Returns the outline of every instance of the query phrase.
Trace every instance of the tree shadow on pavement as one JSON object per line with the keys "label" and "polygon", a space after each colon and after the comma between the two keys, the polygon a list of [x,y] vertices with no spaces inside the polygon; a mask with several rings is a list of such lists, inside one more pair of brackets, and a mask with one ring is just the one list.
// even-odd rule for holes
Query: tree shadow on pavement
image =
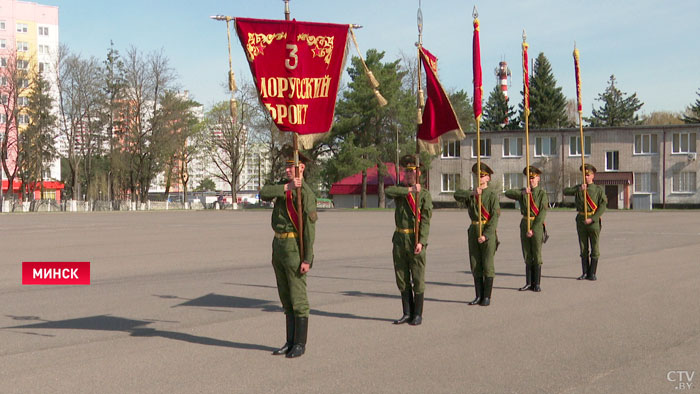
{"label": "tree shadow on pavement", "polygon": [[28,324],[19,326],[5,327],[2,329],[61,329],[84,330],[113,331],[129,333],[132,337],[159,337],[203,345],[227,347],[248,350],[274,351],[276,348],[261,345],[227,341],[170,331],[165,331],[143,327],[156,321],[138,320],[130,319],[106,315],[100,315],[81,318],[53,321],[43,320],[36,317],[31,320],[41,320],[41,323]]}

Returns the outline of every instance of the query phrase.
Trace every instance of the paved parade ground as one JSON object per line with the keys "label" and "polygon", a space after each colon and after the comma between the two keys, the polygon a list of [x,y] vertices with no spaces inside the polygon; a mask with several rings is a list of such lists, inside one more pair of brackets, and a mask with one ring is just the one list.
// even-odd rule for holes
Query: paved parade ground
{"label": "paved parade ground", "polygon": [[[546,216],[550,239],[543,249],[542,293],[516,291],[525,283],[519,241],[519,212],[504,209],[497,231],[502,244],[496,254],[496,275],[491,307],[467,306],[474,295],[466,248],[466,210],[434,210],[427,256],[427,283],[423,325],[415,327],[390,323],[401,315],[401,299],[395,284],[391,258],[393,211],[320,211],[313,268],[307,278],[311,309],[307,354],[297,359],[271,356],[270,352],[284,343],[284,323],[271,264],[270,210],[239,211],[1,214],[0,224],[0,393],[615,393],[700,393],[700,211],[609,211],[604,213],[598,281],[578,281],[580,266],[573,211],[553,211]],[[22,261],[90,261],[92,283],[87,286],[22,286]]]}

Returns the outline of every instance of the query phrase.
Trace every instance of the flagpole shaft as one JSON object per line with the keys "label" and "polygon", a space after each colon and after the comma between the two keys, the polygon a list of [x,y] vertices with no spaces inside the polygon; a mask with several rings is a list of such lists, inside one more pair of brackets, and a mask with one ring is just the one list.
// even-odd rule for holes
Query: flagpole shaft
{"label": "flagpole shaft", "polygon": [[[477,188],[481,187],[480,186],[481,170],[481,160],[480,137],[480,120],[478,117],[476,120],[477,142]],[[481,212],[482,204],[481,194],[477,193],[478,206],[477,211],[479,226],[479,237],[483,236],[482,235],[482,229],[483,225]]]}
{"label": "flagpole shaft", "polygon": [[[582,173],[582,184],[586,184],[585,171],[585,149],[583,129],[582,120],[582,114],[583,113],[579,112],[579,126],[580,130],[581,152],[581,157],[582,167],[581,165]],[[584,217],[584,219],[588,220],[588,215],[587,192],[587,188],[583,192]]]}
{"label": "flagpole shaft", "polygon": [[[420,50],[421,50],[422,35],[419,29],[418,61],[418,65],[417,69],[418,73],[417,100],[417,133],[420,126],[420,116],[423,104],[420,92],[422,88],[422,68],[420,56],[421,56]],[[419,192],[415,192],[416,210],[416,216],[414,226],[415,241],[414,246],[418,245],[420,233],[420,207]],[[420,146],[418,137],[416,137],[416,168],[415,172],[416,180],[416,185],[420,183]]]}
{"label": "flagpole shaft", "polygon": [[[304,236],[303,220],[302,187],[297,187],[297,196],[296,201],[298,216],[298,225],[297,227],[299,232],[298,236],[300,256],[300,261],[304,263]],[[298,138],[298,133],[294,132],[293,135],[294,162],[295,174],[295,179],[300,177],[299,149]],[[289,0],[285,0],[285,21],[289,21],[290,17]]]}

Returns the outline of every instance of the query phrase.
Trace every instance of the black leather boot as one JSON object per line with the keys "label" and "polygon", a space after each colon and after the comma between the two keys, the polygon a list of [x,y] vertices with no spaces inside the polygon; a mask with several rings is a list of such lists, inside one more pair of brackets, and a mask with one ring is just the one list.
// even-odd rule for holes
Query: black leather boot
{"label": "black leather boot", "polygon": [[308,317],[295,317],[295,327],[294,344],[290,351],[286,355],[287,358],[294,358],[302,356],[305,352],[305,348],[307,340],[308,322]]}
{"label": "black leather boot", "polygon": [[286,314],[286,343],[280,348],[272,352],[273,355],[280,355],[287,354],[292,347],[294,343],[295,324],[294,320],[294,316],[291,314]]}
{"label": "black leather boot", "polygon": [[593,281],[597,280],[596,275],[597,266],[598,262],[598,258],[591,258],[591,260],[588,272],[587,279]]}
{"label": "black leather boot", "polygon": [[480,303],[482,299],[483,295],[483,284],[484,286],[483,278],[476,278],[475,276],[474,281],[474,285],[476,294],[476,298],[468,303],[468,305],[476,305]]}
{"label": "black leather boot", "polygon": [[488,277],[484,278],[484,288],[483,297],[480,304],[482,306],[486,306],[490,305],[490,300],[492,291],[493,283],[493,279],[495,279],[491,277]]}
{"label": "black leather boot", "polygon": [[415,302],[413,316],[409,324],[413,326],[420,325],[422,322],[422,315],[424,300],[424,293],[419,294],[415,294],[414,299],[414,304]]}
{"label": "black leather boot", "polygon": [[540,292],[541,291],[540,284],[541,274],[541,270],[542,266],[538,264],[534,265],[533,265],[532,269],[533,275],[532,281],[533,285],[532,287],[532,291],[536,292]]}
{"label": "black leather boot", "polygon": [[589,267],[589,260],[587,256],[585,257],[581,257],[582,273],[583,274],[576,279],[579,280],[587,279]]}
{"label": "black leather boot", "polygon": [[531,290],[532,286],[532,270],[530,265],[526,263],[526,284],[525,286],[518,289],[520,291],[522,291]]}
{"label": "black leather boot", "polygon": [[401,292],[402,305],[403,311],[403,316],[399,319],[394,321],[393,324],[402,324],[408,322],[411,318],[413,307],[414,302],[413,298],[413,294],[411,290]]}

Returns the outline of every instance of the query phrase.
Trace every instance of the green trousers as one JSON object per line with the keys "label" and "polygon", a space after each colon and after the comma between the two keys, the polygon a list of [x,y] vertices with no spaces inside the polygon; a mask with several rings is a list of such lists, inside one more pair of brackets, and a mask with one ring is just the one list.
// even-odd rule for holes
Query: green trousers
{"label": "green trousers", "polygon": [[[598,219],[589,225],[585,224],[583,215],[577,215],[576,222],[581,257],[589,257],[589,249],[591,258],[598,258],[600,254],[599,249],[599,236],[601,228],[600,222]],[[590,243],[590,249],[588,248]]]}
{"label": "green trousers", "polygon": [[527,236],[527,218],[522,218],[520,225],[520,233],[522,252],[524,260],[526,265],[542,265],[543,261],[542,256],[542,243],[544,230],[542,224],[535,226],[530,225],[533,232],[533,236],[529,238]]}
{"label": "green trousers", "polygon": [[296,238],[279,239],[275,238],[272,245],[272,263],[276,278],[278,293],[285,314],[300,317],[309,317],[309,304],[307,294],[306,275],[302,275],[299,271],[301,263],[298,244]]}
{"label": "green trousers", "polygon": [[392,239],[393,247],[392,252],[397,286],[401,293],[412,289],[415,294],[422,294],[425,290],[425,276],[426,254],[425,246],[419,255],[414,254],[415,234],[404,234],[395,232]]}
{"label": "green trousers", "polygon": [[487,277],[491,278],[495,277],[494,257],[497,243],[497,237],[488,238],[484,243],[479,244],[477,240],[479,236],[479,226],[472,224],[468,230],[468,244],[470,265],[472,273],[475,278],[483,277]]}

